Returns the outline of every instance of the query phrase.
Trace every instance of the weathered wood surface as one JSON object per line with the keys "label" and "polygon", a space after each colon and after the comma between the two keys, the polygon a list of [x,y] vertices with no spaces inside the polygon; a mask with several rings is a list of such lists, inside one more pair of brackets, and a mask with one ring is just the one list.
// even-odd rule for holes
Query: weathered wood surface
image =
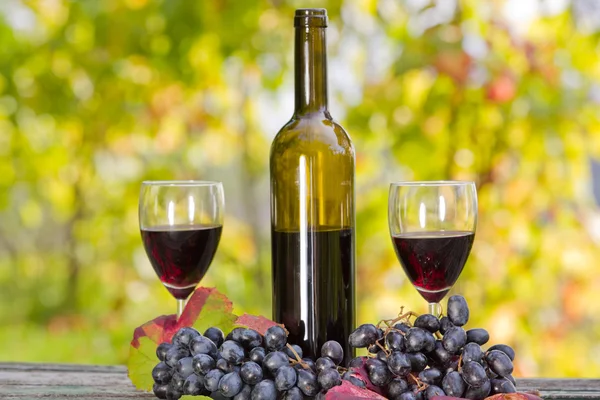
{"label": "weathered wood surface", "polygon": [[[127,376],[126,368],[122,366],[101,366],[58,364],[0,363],[0,399],[80,399],[84,400],[89,399],[123,400],[130,399],[150,399],[154,398],[153,394],[136,391]],[[600,399],[600,379],[517,379],[518,386],[521,391],[538,390],[544,399]]]}

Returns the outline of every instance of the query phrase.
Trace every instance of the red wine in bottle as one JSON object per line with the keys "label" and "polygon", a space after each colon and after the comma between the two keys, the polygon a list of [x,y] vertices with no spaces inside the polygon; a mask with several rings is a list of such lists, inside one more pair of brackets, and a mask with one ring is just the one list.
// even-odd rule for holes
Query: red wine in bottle
{"label": "red wine in bottle", "polygon": [[302,9],[296,11],[294,22],[295,30],[295,108],[292,118],[279,132],[272,143],[270,161],[272,242],[273,320],[284,324],[290,333],[289,341],[301,345],[305,354],[314,357],[320,355],[320,348],[326,340],[336,340],[343,346],[347,360],[354,355],[347,342],[355,323],[355,237],[354,180],[355,158],[352,142],[342,127],[333,120],[328,110],[327,93],[326,38],[327,15],[325,9]]}
{"label": "red wine in bottle", "polygon": [[163,284],[176,299],[186,299],[192,293],[207,271],[215,254],[221,236],[222,226],[186,225],[177,225],[173,226],[159,226],[142,229],[141,234],[146,252],[156,273]]}
{"label": "red wine in bottle", "polygon": [[428,232],[408,233],[393,236],[393,242],[398,257],[407,276],[425,300],[431,303],[437,303],[441,301],[454,284],[460,275],[470,252],[474,239],[474,233],[463,231]]}

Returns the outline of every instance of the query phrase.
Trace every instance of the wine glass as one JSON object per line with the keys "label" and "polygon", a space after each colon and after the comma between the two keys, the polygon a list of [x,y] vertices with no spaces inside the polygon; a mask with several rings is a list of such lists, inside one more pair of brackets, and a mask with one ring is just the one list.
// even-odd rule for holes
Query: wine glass
{"label": "wine glass", "polygon": [[181,315],[186,300],[194,290],[205,274],[213,259],[220,240],[224,213],[224,195],[221,182],[199,181],[144,181],[141,187],[139,203],[139,221],[141,234],[146,252],[155,271],[164,286],[177,300],[177,316]]}
{"label": "wine glass", "polygon": [[441,312],[440,302],[452,287],[462,271],[473,244],[477,220],[477,196],[475,183],[466,181],[416,181],[392,183],[390,187],[388,216],[390,233],[397,256],[408,278],[420,294],[429,304],[429,313],[438,316]]}

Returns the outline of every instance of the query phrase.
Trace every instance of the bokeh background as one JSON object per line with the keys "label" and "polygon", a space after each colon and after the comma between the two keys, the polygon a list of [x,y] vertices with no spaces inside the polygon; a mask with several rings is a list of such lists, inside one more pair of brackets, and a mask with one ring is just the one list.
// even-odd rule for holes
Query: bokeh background
{"label": "bokeh background", "polygon": [[207,179],[224,181],[227,210],[222,242],[203,285],[217,287],[234,301],[236,311],[270,315],[270,270],[268,156],[271,139],[293,113],[293,12],[296,7],[327,6],[331,20],[328,31],[331,111],[352,136],[357,154],[358,321],[362,323],[396,315],[401,305],[422,313],[427,306],[405,278],[393,252],[387,226],[387,189],[392,180],[475,179],[479,192],[479,224],[472,255],[454,291],[464,294],[471,305],[471,327],[488,327],[494,342],[506,342],[517,349],[516,376],[600,376],[600,221],[597,159],[600,155],[600,3],[594,0],[333,0],[329,1],[243,0],[1,0],[0,5],[0,326],[1,360],[122,364],[126,359],[133,328],[158,315],[175,311],[175,303],[158,281],[145,255],[138,232],[137,209],[139,185],[143,179]]}

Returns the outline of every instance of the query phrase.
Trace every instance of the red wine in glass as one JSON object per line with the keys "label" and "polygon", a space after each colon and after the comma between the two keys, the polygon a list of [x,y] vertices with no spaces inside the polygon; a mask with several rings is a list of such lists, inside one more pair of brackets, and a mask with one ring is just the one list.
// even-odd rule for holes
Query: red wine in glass
{"label": "red wine in glass", "polygon": [[430,303],[439,303],[452,287],[460,275],[470,252],[474,239],[474,233],[463,231],[434,231],[432,232],[418,232],[393,235],[392,237],[396,253],[407,276],[422,297]]}
{"label": "red wine in glass", "polygon": [[176,299],[186,299],[192,293],[207,271],[214,257],[220,238],[222,229],[222,225],[175,225],[173,226],[158,226],[141,229],[141,234],[146,252],[156,273],[163,284]]}

